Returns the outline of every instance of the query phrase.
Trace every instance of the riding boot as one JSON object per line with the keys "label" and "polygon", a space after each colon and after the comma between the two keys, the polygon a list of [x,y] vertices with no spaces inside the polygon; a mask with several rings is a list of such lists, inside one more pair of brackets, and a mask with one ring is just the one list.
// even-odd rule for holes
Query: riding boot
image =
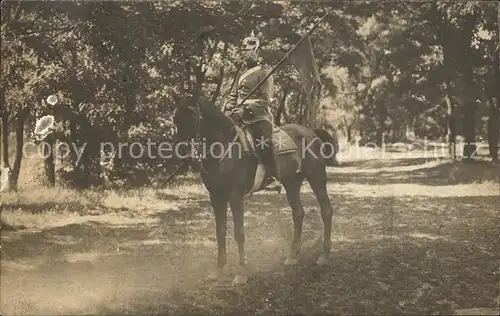
{"label": "riding boot", "polygon": [[281,185],[279,181],[279,174],[273,143],[268,148],[263,149],[264,163],[266,167],[268,175],[268,181],[265,187],[270,190],[277,190],[281,189]]}
{"label": "riding boot", "polygon": [[279,193],[281,190],[281,185],[277,179],[279,178],[277,164],[275,155],[274,151],[274,147],[272,143],[272,125],[265,121],[261,121],[253,124],[251,126],[252,131],[257,140],[257,155],[259,156],[259,160],[265,165],[267,173],[267,183],[265,189],[270,190],[277,190]]}

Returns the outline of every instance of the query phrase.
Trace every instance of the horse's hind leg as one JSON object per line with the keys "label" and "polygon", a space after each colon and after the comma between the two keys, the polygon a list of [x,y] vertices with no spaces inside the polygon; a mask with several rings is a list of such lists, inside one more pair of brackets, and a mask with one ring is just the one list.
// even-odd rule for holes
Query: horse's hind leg
{"label": "horse's hind leg", "polygon": [[294,226],[293,238],[291,247],[291,251],[289,255],[285,261],[285,265],[293,265],[298,264],[298,256],[300,252],[301,244],[301,237],[302,233],[303,221],[305,214],[301,201],[300,196],[300,192],[302,184],[304,179],[302,175],[297,174],[293,179],[288,179],[283,182],[286,192],[287,199],[292,211]]}
{"label": "horse's hind leg", "polygon": [[307,177],[309,183],[320,205],[321,211],[321,215],[324,226],[324,234],[323,249],[321,254],[317,261],[317,265],[323,265],[327,264],[332,245],[331,237],[332,225],[333,209],[328,195],[327,188],[327,181],[326,170],[321,172],[321,175],[311,175]]}

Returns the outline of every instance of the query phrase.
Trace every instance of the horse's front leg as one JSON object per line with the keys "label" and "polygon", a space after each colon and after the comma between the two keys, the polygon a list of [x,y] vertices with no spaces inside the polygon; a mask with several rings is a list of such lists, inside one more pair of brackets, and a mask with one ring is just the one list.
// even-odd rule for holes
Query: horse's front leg
{"label": "horse's front leg", "polygon": [[225,266],[227,262],[226,238],[227,232],[227,198],[221,195],[210,195],[211,203],[214,212],[216,225],[216,235],[218,251],[218,265],[216,273],[212,273],[209,277],[209,279],[216,279],[222,275]]}
{"label": "horse's front leg", "polygon": [[238,271],[233,281],[233,285],[245,284],[248,280],[248,272],[245,248],[244,218],[243,199],[243,194],[238,190],[234,190],[230,196],[230,202],[234,225],[234,235],[238,248],[239,256],[239,260]]}

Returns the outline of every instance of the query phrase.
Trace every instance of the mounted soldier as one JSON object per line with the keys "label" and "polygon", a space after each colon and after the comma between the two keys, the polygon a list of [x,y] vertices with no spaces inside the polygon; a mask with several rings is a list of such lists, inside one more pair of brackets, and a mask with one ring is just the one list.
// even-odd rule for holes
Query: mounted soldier
{"label": "mounted soldier", "polygon": [[242,103],[244,99],[269,73],[271,69],[262,64],[262,60],[259,55],[260,49],[260,39],[254,35],[253,30],[251,35],[243,39],[241,50],[241,56],[245,64],[243,68],[237,76],[233,87],[224,106],[226,111],[230,111],[232,117],[236,116],[237,121],[243,124],[245,128],[249,129],[256,141],[256,149],[259,160],[266,166],[269,181],[266,188],[270,189],[278,188],[281,186],[277,179],[279,178],[274,147],[272,140],[273,124],[272,116],[269,106],[273,102],[274,80],[272,74]]}

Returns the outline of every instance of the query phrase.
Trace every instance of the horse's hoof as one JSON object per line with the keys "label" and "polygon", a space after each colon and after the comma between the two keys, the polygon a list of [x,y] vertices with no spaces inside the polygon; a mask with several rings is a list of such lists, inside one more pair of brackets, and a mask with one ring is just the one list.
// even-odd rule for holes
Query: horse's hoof
{"label": "horse's hoof", "polygon": [[236,275],[232,282],[232,284],[233,286],[246,284],[248,281],[248,276],[244,275]]}
{"label": "horse's hoof", "polygon": [[287,266],[297,265],[299,263],[298,259],[294,258],[287,258],[285,261],[284,265]]}
{"label": "horse's hoof", "polygon": [[318,259],[317,258],[316,264],[320,266],[324,266],[327,265],[329,260],[328,259],[326,256],[321,255]]}

